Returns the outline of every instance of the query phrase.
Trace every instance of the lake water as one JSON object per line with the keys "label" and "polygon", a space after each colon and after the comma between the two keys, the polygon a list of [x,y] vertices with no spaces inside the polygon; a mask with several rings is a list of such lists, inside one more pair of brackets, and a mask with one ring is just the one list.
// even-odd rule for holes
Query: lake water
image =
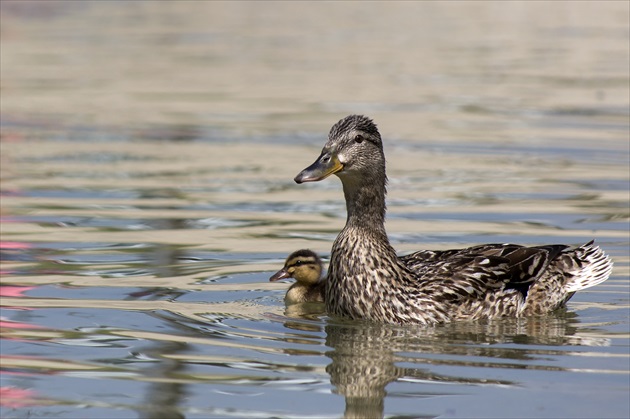
{"label": "lake water", "polygon": [[[39,2],[1,1],[1,224],[2,280],[0,417],[8,418],[43,417],[76,418],[366,418],[571,417],[627,418],[630,414],[629,181],[630,91],[628,2],[276,2]],[[297,185],[291,179],[318,156],[331,124],[350,113],[365,113],[377,121],[385,142],[389,179],[387,232],[400,253],[426,248],[443,249],[492,242],[581,244],[593,238],[613,257],[616,266],[608,282],[575,295],[565,311],[540,318],[402,328],[328,318],[321,305],[285,308],[282,297],[289,284],[267,282],[291,251],[310,247],[327,259],[333,241],[345,222],[345,203],[337,178],[315,184]]]}

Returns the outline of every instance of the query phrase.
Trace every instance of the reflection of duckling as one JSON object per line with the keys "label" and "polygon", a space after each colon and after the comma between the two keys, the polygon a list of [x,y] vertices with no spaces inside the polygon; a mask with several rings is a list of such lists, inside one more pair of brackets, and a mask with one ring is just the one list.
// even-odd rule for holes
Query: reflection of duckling
{"label": "reflection of duckling", "polygon": [[322,262],[316,253],[310,250],[304,249],[293,252],[286,260],[284,267],[269,278],[272,282],[288,278],[294,278],[297,282],[289,288],[285,297],[285,302],[287,305],[307,302],[324,302],[323,296],[325,285],[325,281],[320,279],[322,271]]}

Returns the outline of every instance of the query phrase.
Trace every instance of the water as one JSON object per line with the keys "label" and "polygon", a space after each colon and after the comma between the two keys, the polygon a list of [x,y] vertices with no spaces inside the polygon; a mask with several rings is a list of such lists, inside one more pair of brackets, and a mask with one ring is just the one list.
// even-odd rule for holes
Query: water
{"label": "water", "polygon": [[[628,4],[623,2],[389,3],[42,2],[2,1],[2,184],[2,338],[1,417],[127,418],[290,417],[628,417],[629,366],[629,134]],[[389,179],[387,230],[400,253],[426,248],[444,249],[488,242],[580,244],[594,238],[615,260],[614,272],[606,283],[575,295],[565,311],[542,318],[404,328],[329,319],[319,305],[285,309],[282,299],[288,284],[267,282],[290,252],[307,246],[326,257],[345,220],[345,205],[338,180],[298,186],[291,179],[317,157],[330,125],[349,113],[366,113],[375,119],[384,135]]]}

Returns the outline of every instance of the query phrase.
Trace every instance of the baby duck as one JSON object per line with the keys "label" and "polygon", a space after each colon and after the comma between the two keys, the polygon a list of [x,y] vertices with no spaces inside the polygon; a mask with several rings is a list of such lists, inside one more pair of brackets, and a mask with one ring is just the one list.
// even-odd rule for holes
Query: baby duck
{"label": "baby duck", "polygon": [[288,278],[294,278],[297,282],[292,285],[288,290],[285,296],[285,304],[289,305],[298,303],[313,302],[324,302],[323,296],[325,288],[325,282],[321,277],[323,267],[322,262],[318,255],[313,251],[306,249],[301,249],[290,254],[286,260],[283,268],[270,277],[269,281],[273,282]]}

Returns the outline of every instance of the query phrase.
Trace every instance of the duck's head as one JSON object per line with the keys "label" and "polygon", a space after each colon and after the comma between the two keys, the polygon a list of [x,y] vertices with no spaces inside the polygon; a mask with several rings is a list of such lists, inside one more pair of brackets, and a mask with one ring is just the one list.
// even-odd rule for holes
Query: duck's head
{"label": "duck's head", "polygon": [[385,162],[381,137],[376,125],[370,118],[360,115],[350,115],[337,122],[331,129],[326,143],[322,150],[321,154],[315,162],[297,175],[294,180],[298,183],[320,181],[335,173],[343,181],[361,179],[371,181],[379,179],[385,179]]}
{"label": "duck's head", "polygon": [[288,278],[293,278],[302,284],[313,285],[319,281],[322,271],[322,262],[318,255],[314,252],[307,249],[303,249],[294,252],[288,256],[282,269],[275,273],[269,280],[272,282]]}

